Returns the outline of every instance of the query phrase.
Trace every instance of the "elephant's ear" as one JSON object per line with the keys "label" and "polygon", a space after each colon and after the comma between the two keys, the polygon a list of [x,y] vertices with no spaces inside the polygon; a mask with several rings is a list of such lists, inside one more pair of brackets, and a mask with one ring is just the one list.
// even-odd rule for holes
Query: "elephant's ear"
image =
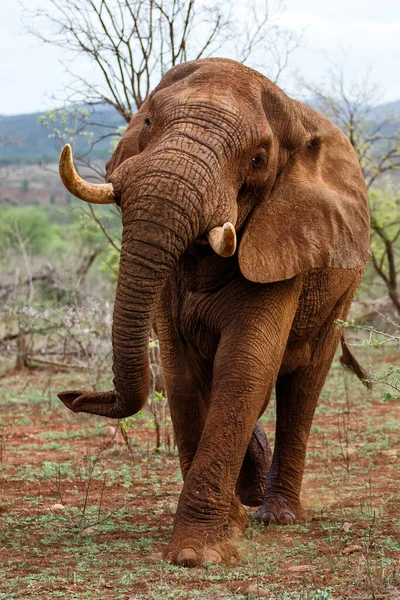
{"label": "elephant's ear", "polygon": [[358,162],[352,147],[346,136],[335,126],[312,109],[296,103],[297,107],[301,106],[300,114],[301,126],[292,127],[291,131],[300,139],[300,146],[293,150],[294,143],[286,144],[292,154],[277,177],[271,193],[257,204],[247,219],[239,249],[239,263],[242,274],[251,281],[265,283],[287,279],[310,269],[326,267],[349,269],[364,266],[370,257],[369,238],[369,212],[366,188]]}

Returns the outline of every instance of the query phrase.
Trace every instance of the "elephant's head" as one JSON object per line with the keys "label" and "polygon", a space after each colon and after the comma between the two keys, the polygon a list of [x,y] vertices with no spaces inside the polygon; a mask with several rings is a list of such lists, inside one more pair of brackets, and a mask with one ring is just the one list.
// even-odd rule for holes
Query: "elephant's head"
{"label": "elephant's head", "polygon": [[134,117],[107,166],[107,184],[95,186],[82,181],[74,170],[69,149],[64,149],[60,164],[61,176],[67,188],[82,200],[98,203],[115,202],[121,206],[123,223],[122,248],[113,322],[114,391],[101,393],[65,392],[59,396],[75,413],[81,411],[121,418],[137,412],[146,400],[149,388],[148,339],[153,311],[166,280],[182,255],[193,242],[208,242],[220,256],[231,256],[236,250],[236,231],[239,238],[238,260],[241,273],[250,281],[266,283],[290,278],[299,273],[317,267],[352,268],[365,264],[369,256],[369,219],[365,187],[355,155],[346,137],[330,122],[307,106],[291,99],[268,79],[238,63],[223,59],[206,59],[180,65],[170,70]]}

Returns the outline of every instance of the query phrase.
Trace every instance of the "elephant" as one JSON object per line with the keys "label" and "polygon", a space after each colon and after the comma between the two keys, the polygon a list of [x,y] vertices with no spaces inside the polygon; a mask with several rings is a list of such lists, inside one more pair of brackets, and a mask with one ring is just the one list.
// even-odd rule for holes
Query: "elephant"
{"label": "elephant", "polygon": [[[120,419],[136,413],[145,403],[149,390],[148,338],[153,326],[159,339],[163,372],[183,477],[172,537],[164,551],[164,559],[189,568],[210,561],[217,563],[233,560],[237,555],[232,533],[243,532],[249,523],[243,504],[259,507],[254,517],[263,524],[292,524],[304,518],[300,495],[308,438],[317,401],[340,340],[342,349],[341,363],[365,382],[366,374],[349,349],[336,320],[345,320],[370,255],[368,198],[362,173],[350,141],[338,127],[307,105],[291,98],[262,74],[230,59],[208,58],[180,64],[170,69],[134,116],[106,167],[107,183],[94,185],[81,178],[74,168],[71,147],[65,146],[60,158],[60,175],[69,192],[90,203],[117,203],[122,213],[122,245],[112,329],[114,390],[103,392],[72,390],[58,394],[68,409]],[[273,456],[259,421],[275,388],[276,399],[276,433]]]}

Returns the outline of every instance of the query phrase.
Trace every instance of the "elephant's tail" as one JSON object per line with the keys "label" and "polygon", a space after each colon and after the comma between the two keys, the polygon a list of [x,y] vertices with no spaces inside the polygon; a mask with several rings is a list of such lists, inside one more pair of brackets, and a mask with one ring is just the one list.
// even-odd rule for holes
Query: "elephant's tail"
{"label": "elephant's tail", "polygon": [[346,341],[345,334],[346,333],[342,332],[340,340],[341,345],[342,349],[342,356],[340,357],[340,361],[345,370],[354,373],[368,389],[372,389],[373,386],[366,372],[356,359],[351,353],[348,347]]}

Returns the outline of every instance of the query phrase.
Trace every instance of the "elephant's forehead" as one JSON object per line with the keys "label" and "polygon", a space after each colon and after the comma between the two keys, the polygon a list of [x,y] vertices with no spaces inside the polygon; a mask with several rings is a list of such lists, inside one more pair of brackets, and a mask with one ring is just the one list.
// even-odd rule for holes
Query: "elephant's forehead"
{"label": "elephant's forehead", "polygon": [[222,90],[229,90],[246,95],[254,95],[259,96],[261,88],[269,81],[265,77],[258,72],[238,62],[227,59],[212,58],[197,61],[199,68],[194,71],[191,75],[193,81],[202,81],[210,86],[216,87]]}
{"label": "elephant's forehead", "polygon": [[267,136],[270,132],[267,122],[264,116],[261,99],[257,102],[257,110],[250,106],[247,98],[241,98],[233,89],[203,84],[193,84],[173,90],[165,90],[165,95],[159,103],[155,103],[154,114],[158,115],[161,122],[183,132],[189,129],[198,127],[202,129],[212,130],[217,129],[216,137],[220,140],[222,131],[224,131],[225,142],[229,144],[230,140],[235,139],[235,148],[240,147],[257,138],[259,133],[262,137]]}
{"label": "elephant's forehead", "polygon": [[179,108],[184,108],[185,114],[208,113],[210,117],[223,114],[226,117],[230,117],[239,123],[243,120],[243,108],[236,94],[230,89],[224,88],[203,83],[198,83],[185,86],[176,90],[171,90],[168,96],[168,106],[169,110],[174,106],[179,112]]}
{"label": "elephant's forehead", "polygon": [[256,109],[260,107],[260,100],[263,88],[270,82],[259,73],[235,61],[227,59],[203,59],[179,65],[167,73],[154,92],[158,96],[171,95],[171,93],[178,98],[180,94],[187,100],[194,96],[201,96],[209,102],[215,101],[220,106],[225,104],[240,112],[247,108]]}

